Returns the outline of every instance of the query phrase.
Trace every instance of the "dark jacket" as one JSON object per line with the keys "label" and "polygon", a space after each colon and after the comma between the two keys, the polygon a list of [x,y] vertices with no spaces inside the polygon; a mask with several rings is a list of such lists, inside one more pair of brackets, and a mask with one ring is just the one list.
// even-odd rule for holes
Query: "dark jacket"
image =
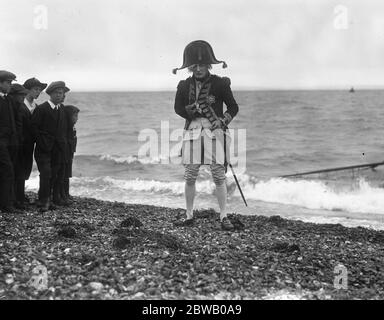
{"label": "dark jacket", "polygon": [[30,111],[27,106],[23,103],[22,104],[18,103],[16,106],[16,109],[20,119],[21,123],[21,131],[19,134],[21,137],[21,141],[20,141],[22,145],[29,145],[34,143],[34,137],[32,129],[32,115]]}
{"label": "dark jacket", "polygon": [[[27,106],[23,103],[16,102],[15,105],[15,113],[19,116],[21,125],[19,126],[18,133],[20,143],[18,147],[17,159],[14,165],[15,172],[15,176],[17,180],[28,180],[32,171],[33,163],[34,139],[34,135],[32,131],[32,127],[31,123],[32,119],[32,115],[30,111]],[[22,196],[20,199],[24,197]]]}
{"label": "dark jacket", "polygon": [[67,143],[68,141],[67,147],[67,151],[69,159],[73,159],[73,156],[76,151],[77,141],[77,135],[75,127],[73,121],[72,123],[73,113],[73,109],[68,107],[69,106],[64,106],[64,110],[67,118],[68,123],[67,132]]}
{"label": "dark jacket", "polygon": [[36,141],[36,150],[35,157],[39,158],[39,155],[49,155],[54,149],[59,151],[60,160],[66,162],[67,139],[68,121],[63,106],[61,106],[57,112],[53,110],[48,102],[46,102],[36,107],[32,115],[32,131]]}
{"label": "dark jacket", "polygon": [[20,118],[18,112],[16,112],[16,103],[11,97],[7,96],[4,98],[0,97],[0,143],[6,146],[18,146],[20,142],[21,124]]}
{"label": "dark jacket", "polygon": [[[230,114],[230,118],[234,118],[238,112],[239,108],[233,96],[230,86],[230,78],[221,77],[211,74],[204,87],[208,90],[207,96],[213,96],[215,101],[211,106],[219,118],[224,117],[223,106],[223,101],[227,107],[226,113]],[[176,113],[185,119],[186,119],[185,129],[187,129],[192,119],[190,118],[185,109],[186,106],[195,102],[196,98],[195,94],[196,86],[195,77],[190,77],[179,82],[176,95],[174,108]]]}

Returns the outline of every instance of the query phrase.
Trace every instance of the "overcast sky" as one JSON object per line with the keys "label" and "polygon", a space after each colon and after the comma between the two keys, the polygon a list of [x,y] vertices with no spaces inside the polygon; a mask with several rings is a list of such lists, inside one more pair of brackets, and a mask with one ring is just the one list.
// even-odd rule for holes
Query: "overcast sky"
{"label": "overcast sky", "polygon": [[[222,69],[220,64],[213,67],[213,73],[231,77],[233,89],[346,88],[353,86],[359,88],[384,87],[384,1],[282,0],[238,0],[234,1],[212,0],[107,0],[0,0],[0,68],[16,73],[20,82],[34,76],[45,82],[63,80],[74,90],[175,90],[178,81],[188,76],[187,71],[179,71],[176,76],[171,73],[172,68],[181,66],[183,50],[190,41],[201,39],[210,42],[218,59],[227,61],[228,69]],[[44,21],[40,5],[47,7],[47,28],[42,28]],[[341,4],[346,10],[336,8]]]}

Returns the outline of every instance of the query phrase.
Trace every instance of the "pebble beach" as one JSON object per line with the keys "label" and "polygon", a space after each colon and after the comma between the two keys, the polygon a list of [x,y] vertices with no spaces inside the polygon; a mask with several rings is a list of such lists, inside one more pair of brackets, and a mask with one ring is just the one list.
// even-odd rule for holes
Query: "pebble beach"
{"label": "pebble beach", "polygon": [[[253,216],[229,215],[236,228],[235,232],[222,231],[216,221],[218,214],[213,210],[202,210],[195,212],[195,224],[191,227],[175,227],[174,223],[184,212],[180,209],[100,201],[89,198],[74,198],[72,207],[64,207],[41,214],[34,205],[30,205],[24,214],[0,214],[0,299],[10,300],[17,299],[168,299],[247,300],[270,299],[384,299],[384,232],[361,227],[349,228],[336,224],[316,224],[284,219],[279,216],[265,217],[261,212]],[[47,283],[43,288],[32,285],[33,270],[38,266],[47,268]],[[334,284],[338,266],[346,267],[347,278],[343,288]]]}

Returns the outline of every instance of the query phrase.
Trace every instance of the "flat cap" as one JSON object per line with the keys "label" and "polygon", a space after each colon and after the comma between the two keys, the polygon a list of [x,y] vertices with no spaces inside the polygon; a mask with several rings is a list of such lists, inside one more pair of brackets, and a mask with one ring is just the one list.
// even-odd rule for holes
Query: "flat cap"
{"label": "flat cap", "polygon": [[41,83],[38,79],[34,78],[30,78],[25,81],[23,85],[25,88],[29,90],[35,87],[40,87],[42,91],[43,90],[47,87],[47,84],[45,83]]}
{"label": "flat cap", "polygon": [[70,105],[66,105],[63,107],[67,110],[68,110],[69,113],[73,114],[78,113],[80,112],[79,108],[75,107],[77,106]]}
{"label": "flat cap", "polygon": [[21,94],[26,95],[28,94],[28,90],[21,85],[19,84],[14,83],[16,84],[12,84],[10,93],[8,94],[13,95]]}
{"label": "flat cap", "polygon": [[64,81],[55,81],[50,84],[46,90],[46,93],[49,95],[55,90],[59,88],[63,88],[65,92],[71,91],[70,90],[66,85]]}
{"label": "flat cap", "polygon": [[0,81],[4,81],[8,80],[13,81],[16,79],[16,75],[8,71],[2,70],[0,70]]}

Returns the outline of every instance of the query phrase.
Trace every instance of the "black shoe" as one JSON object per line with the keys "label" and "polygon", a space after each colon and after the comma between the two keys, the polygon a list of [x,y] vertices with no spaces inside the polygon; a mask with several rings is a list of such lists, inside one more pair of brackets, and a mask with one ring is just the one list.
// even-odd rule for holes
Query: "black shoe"
{"label": "black shoe", "polygon": [[187,219],[187,216],[185,211],[179,211],[176,217],[176,219],[180,220],[181,219]]}
{"label": "black shoe", "polygon": [[211,219],[210,222],[211,225],[214,230],[221,230],[222,228],[221,222],[219,218],[215,219]]}
{"label": "black shoe", "polygon": [[34,205],[38,207],[39,208],[41,208],[43,205],[44,203],[45,202],[39,199],[37,199],[34,201]]}
{"label": "black shoe", "polygon": [[71,204],[67,201],[61,198],[53,200],[53,204],[57,206],[61,206],[66,207],[70,205]]}
{"label": "black shoe", "polygon": [[39,202],[40,206],[39,204],[40,210],[38,211],[42,212],[46,212],[50,210],[52,210],[49,201],[45,202]]}
{"label": "black shoe", "polygon": [[190,219],[183,218],[182,219],[175,221],[174,224],[176,226],[193,226],[194,222],[194,218],[188,218]]}
{"label": "black shoe", "polygon": [[61,200],[53,200],[51,205],[53,205],[57,207],[59,206],[63,206]]}
{"label": "black shoe", "polygon": [[23,211],[16,208],[12,206],[8,206],[0,208],[0,211],[3,213],[9,213],[20,214],[24,213]]}
{"label": "black shoe", "polygon": [[224,218],[223,218],[221,222],[221,226],[224,231],[230,231],[234,230],[234,227],[230,220],[226,217]]}
{"label": "black shoe", "polygon": [[15,201],[14,206],[16,209],[23,210],[23,212],[26,208],[27,207],[23,204],[25,203],[20,202],[16,202]]}
{"label": "black shoe", "polygon": [[26,196],[24,198],[24,204],[28,205],[33,204],[33,200],[29,198]]}
{"label": "black shoe", "polygon": [[71,203],[68,199],[62,199],[61,202],[62,202],[62,206],[68,207],[72,204]]}

